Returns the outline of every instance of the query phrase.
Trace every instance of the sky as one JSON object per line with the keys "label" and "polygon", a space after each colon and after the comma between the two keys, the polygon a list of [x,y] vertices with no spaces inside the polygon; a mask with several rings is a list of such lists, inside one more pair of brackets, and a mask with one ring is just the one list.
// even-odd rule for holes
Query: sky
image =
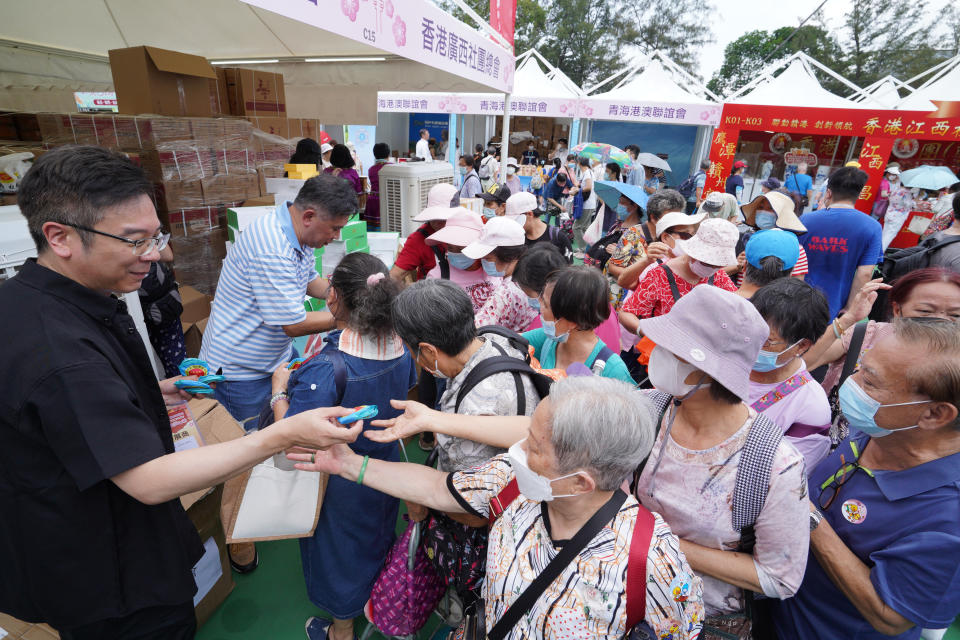
{"label": "sky", "polygon": [[[815,10],[822,0],[792,0],[788,2],[776,2],[769,0],[713,0],[715,18],[711,19],[715,42],[704,47],[700,55],[701,75],[706,81],[721,67],[725,46],[747,32],[758,29],[772,31],[782,26],[797,26],[801,20]],[[842,26],[843,18],[849,3],[845,0],[827,0],[823,10],[823,20],[828,30],[838,30]],[[931,13],[937,12],[951,0],[932,0],[928,2]]]}

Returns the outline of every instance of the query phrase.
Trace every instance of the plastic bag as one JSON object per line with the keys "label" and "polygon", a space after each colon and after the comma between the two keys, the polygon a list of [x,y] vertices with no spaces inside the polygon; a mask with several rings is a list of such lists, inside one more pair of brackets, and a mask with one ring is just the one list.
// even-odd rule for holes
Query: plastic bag
{"label": "plastic bag", "polygon": [[15,193],[18,188],[19,182],[31,167],[34,156],[32,152],[22,152],[4,156],[0,156],[0,192],[7,193]]}

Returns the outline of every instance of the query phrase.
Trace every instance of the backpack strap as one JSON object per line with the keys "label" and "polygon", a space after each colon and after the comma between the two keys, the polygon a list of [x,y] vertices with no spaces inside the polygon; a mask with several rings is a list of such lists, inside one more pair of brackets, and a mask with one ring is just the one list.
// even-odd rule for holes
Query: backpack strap
{"label": "backpack strap", "polygon": [[638,504],[638,511],[631,541],[628,560],[626,591],[627,629],[631,629],[645,619],[646,609],[647,558],[655,527],[655,516],[641,504]]}
{"label": "backpack strap", "polygon": [[707,284],[711,285],[712,287],[715,283],[715,274],[712,274],[708,279]]}
{"label": "backpack strap", "polygon": [[740,543],[737,550],[746,553],[752,553],[755,542],[754,525],[763,508],[769,487],[773,460],[783,435],[779,426],[762,414],[758,414],[750,428],[739,459],[732,503],[732,520],[733,528],[741,532]]}
{"label": "backpack strap", "polygon": [[640,226],[646,242],[649,244],[653,242],[654,240],[651,235],[647,224],[641,224]]}
{"label": "backpack strap", "polygon": [[809,382],[814,381],[806,370],[803,370],[777,385],[777,387],[765,394],[750,406],[758,412],[762,412],[769,408]]}
{"label": "backpack strap", "polygon": [[[664,417],[673,400],[673,396],[667,393],[655,390],[646,391],[647,396],[653,403],[656,416],[654,442],[658,437]],[[649,456],[641,461],[637,468],[635,469],[630,487],[632,492],[636,494],[637,488],[639,483],[639,479],[647,463]]]}
{"label": "backpack strap", "polygon": [[491,527],[496,521],[515,500],[520,493],[516,476],[490,501],[488,521]]}
{"label": "backpack strap", "polygon": [[613,351],[601,341],[602,347],[595,358],[589,364],[585,365],[592,370],[594,366],[600,363],[605,364],[615,355]]}
{"label": "backpack strap", "polygon": [[444,252],[440,250],[439,246],[435,245],[431,247],[431,248],[435,256],[437,264],[439,265],[441,274],[441,279],[445,280],[449,280],[450,276],[450,270],[449,263]]}
{"label": "backpack strap", "polygon": [[497,325],[486,325],[477,329],[477,335],[493,334],[507,339],[513,347],[525,355],[527,362],[529,362],[529,341],[520,334],[505,327]]}
{"label": "backpack strap", "polygon": [[513,376],[517,392],[517,415],[525,415],[526,405],[526,400],[520,373],[528,373],[532,375],[536,373],[527,363],[522,360],[507,355],[500,345],[491,343],[502,355],[485,359],[476,365],[467,375],[457,395],[454,413],[458,413],[462,402],[470,391],[483,380],[498,373],[510,372]]}
{"label": "backpack strap", "polygon": [[836,387],[839,388],[853,372],[859,359],[863,344],[868,323],[864,322],[860,322],[855,327],[846,356],[841,374]]}
{"label": "backpack strap", "polygon": [[673,299],[675,303],[679,301],[681,297],[673,271],[668,267],[666,263],[659,265],[664,271],[666,275]]}

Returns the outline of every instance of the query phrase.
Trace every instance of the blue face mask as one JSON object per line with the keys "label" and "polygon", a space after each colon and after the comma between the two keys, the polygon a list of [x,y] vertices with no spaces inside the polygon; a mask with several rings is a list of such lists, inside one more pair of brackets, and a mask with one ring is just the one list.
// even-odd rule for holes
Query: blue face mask
{"label": "blue face mask", "polygon": [[464,270],[470,267],[474,264],[475,260],[466,256],[461,253],[447,253],[447,259],[451,267],[462,270]]}
{"label": "blue face mask", "polygon": [[484,218],[488,220],[491,219],[496,216],[496,212],[494,209],[484,208],[482,214]]}
{"label": "blue face mask", "polygon": [[565,343],[569,337],[569,331],[557,336],[556,329],[556,322],[542,319],[542,323],[545,335],[549,338],[559,343]]}
{"label": "blue face mask", "polygon": [[485,272],[488,276],[495,277],[504,277],[505,273],[501,271],[498,271],[495,262],[485,260],[481,260],[481,264]]}
{"label": "blue face mask", "polygon": [[776,227],[777,218],[776,214],[764,211],[757,211],[755,217],[755,222],[757,227],[762,230],[770,229]]}
{"label": "blue face mask", "polygon": [[802,341],[801,340],[789,346],[781,352],[774,352],[763,350],[760,351],[756,361],[752,368],[756,372],[769,372],[781,368],[798,356],[795,355],[785,362],[780,364],[777,361],[780,356],[794,347]]}
{"label": "blue face mask", "polygon": [[467,168],[465,167],[458,167],[458,169],[459,175],[464,176],[467,174]]}
{"label": "blue face mask", "polygon": [[869,396],[852,377],[847,379],[841,387],[838,396],[841,411],[848,421],[850,426],[859,430],[870,437],[881,437],[886,436],[894,432],[916,428],[918,424],[894,429],[881,428],[876,422],[875,417],[878,410],[884,407],[902,406],[928,403],[933,401],[918,401],[885,405]]}
{"label": "blue face mask", "polygon": [[630,213],[626,206],[622,204],[618,204],[616,210],[618,219],[622,221],[629,217]]}
{"label": "blue face mask", "polygon": [[533,309],[539,311],[541,307],[539,299],[535,297],[528,297],[528,305]]}

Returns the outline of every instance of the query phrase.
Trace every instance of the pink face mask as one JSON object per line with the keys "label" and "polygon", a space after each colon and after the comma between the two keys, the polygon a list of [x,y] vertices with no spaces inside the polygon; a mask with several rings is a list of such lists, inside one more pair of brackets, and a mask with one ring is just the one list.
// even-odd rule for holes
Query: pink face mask
{"label": "pink face mask", "polygon": [[721,269],[718,267],[713,267],[702,263],[694,259],[690,259],[689,266],[692,272],[700,278],[705,279],[712,276]]}

